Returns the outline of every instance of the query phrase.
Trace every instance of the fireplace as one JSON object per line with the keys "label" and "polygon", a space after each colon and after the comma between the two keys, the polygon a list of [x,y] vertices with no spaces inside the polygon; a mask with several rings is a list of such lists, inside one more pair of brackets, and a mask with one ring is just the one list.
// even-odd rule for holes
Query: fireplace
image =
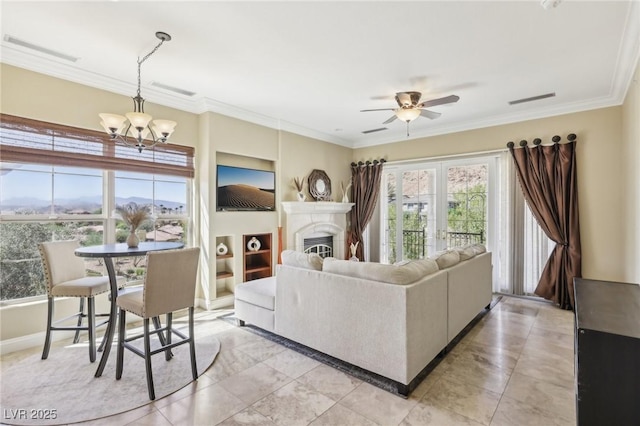
{"label": "fireplace", "polygon": [[303,244],[303,249],[305,253],[317,253],[321,258],[329,257],[333,257],[333,235],[328,236],[310,237],[304,239]]}
{"label": "fireplace", "polygon": [[346,215],[354,204],[350,203],[326,202],[282,202],[283,209],[286,214],[286,222],[285,226],[286,244],[284,248],[308,253],[310,249],[324,257],[331,256],[341,259],[345,259],[346,230],[347,222]]}

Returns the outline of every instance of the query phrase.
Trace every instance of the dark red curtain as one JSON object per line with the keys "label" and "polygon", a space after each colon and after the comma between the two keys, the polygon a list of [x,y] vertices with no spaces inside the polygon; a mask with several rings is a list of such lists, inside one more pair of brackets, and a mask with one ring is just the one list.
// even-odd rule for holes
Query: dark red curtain
{"label": "dark red curtain", "polygon": [[[377,160],[351,164],[352,178],[352,200],[355,204],[350,213],[350,228],[347,240],[347,247],[352,243],[360,242],[357,247],[356,255],[359,259],[364,261],[363,238],[363,232],[370,220],[376,207],[380,191],[380,185],[384,159],[379,161]],[[350,256],[348,248],[346,259]]]}
{"label": "dark red curtain", "polygon": [[534,139],[534,147],[528,149],[526,141],[520,141],[521,149],[515,149],[512,141],[508,145],[515,163],[517,175],[526,201],[533,215],[544,232],[556,245],[545,266],[534,294],[555,302],[561,309],[574,309],[573,279],[581,276],[581,248],[579,224],[576,161],[576,135],[570,134],[567,138],[569,142],[561,144],[559,135],[553,137],[553,145],[541,145],[540,139]]}

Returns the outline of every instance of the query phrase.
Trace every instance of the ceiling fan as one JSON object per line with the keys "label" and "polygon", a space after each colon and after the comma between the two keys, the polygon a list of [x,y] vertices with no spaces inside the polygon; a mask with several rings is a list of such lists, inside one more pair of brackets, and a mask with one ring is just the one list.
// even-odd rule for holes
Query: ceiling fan
{"label": "ceiling fan", "polygon": [[431,119],[435,119],[441,116],[441,113],[428,110],[425,108],[458,102],[459,97],[455,95],[451,95],[436,99],[421,101],[422,93],[415,91],[399,92],[394,96],[398,106],[397,108],[385,108],[361,110],[361,112],[380,111],[394,111],[394,115],[382,123],[387,125],[397,119],[407,122],[407,136],[409,136],[408,126],[410,122],[420,116]]}

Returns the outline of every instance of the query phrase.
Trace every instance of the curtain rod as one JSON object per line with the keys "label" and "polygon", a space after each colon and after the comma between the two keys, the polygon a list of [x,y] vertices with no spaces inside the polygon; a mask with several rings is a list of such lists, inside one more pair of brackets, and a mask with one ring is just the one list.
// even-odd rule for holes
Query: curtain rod
{"label": "curtain rod", "polygon": [[[577,138],[576,134],[570,133],[567,137],[568,142],[574,142]],[[561,137],[557,135],[552,137],[553,144],[557,144],[561,141]],[[536,146],[541,145],[542,142],[540,138],[535,138],[532,143]],[[507,142],[507,146],[510,150],[515,147],[515,143],[512,141]],[[524,147],[528,144],[527,140],[521,140],[519,143],[520,147]]]}
{"label": "curtain rod", "polygon": [[408,164],[416,162],[421,162],[439,160],[444,159],[466,157],[470,157],[482,155],[490,155],[490,154],[507,152],[509,150],[502,148],[504,149],[499,149],[484,151],[479,151],[467,153],[444,155],[432,157],[426,157],[411,159],[402,160],[386,161],[385,165]]}
{"label": "curtain rod", "polygon": [[374,165],[381,164],[385,163],[387,161],[383,158],[379,159],[381,160],[376,159],[372,161],[368,160],[363,162],[364,161],[353,162],[351,163],[351,167],[358,167]]}

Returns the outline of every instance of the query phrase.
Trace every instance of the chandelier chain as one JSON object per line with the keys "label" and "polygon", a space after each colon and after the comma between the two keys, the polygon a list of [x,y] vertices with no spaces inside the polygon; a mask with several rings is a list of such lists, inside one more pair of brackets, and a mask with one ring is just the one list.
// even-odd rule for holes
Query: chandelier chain
{"label": "chandelier chain", "polygon": [[141,66],[143,62],[144,62],[152,55],[157,51],[164,42],[166,40],[162,39],[161,39],[160,43],[159,43],[145,56],[141,59],[138,56],[138,77],[137,96],[140,97],[141,87]]}
{"label": "chandelier chain", "polygon": [[164,144],[173,132],[177,123],[174,121],[163,119],[159,119],[153,120],[152,116],[144,112],[144,99],[141,95],[141,65],[159,49],[165,41],[171,41],[171,36],[165,32],[159,31],[154,35],[161,41],[148,53],[142,57],[138,56],[137,61],[137,95],[132,98],[134,105],[134,111],[127,113],[123,116],[118,114],[104,113],[98,114],[102,120],[100,123],[113,140],[117,141],[125,145],[137,148],[139,152],[146,148],[155,146],[159,143]]}

